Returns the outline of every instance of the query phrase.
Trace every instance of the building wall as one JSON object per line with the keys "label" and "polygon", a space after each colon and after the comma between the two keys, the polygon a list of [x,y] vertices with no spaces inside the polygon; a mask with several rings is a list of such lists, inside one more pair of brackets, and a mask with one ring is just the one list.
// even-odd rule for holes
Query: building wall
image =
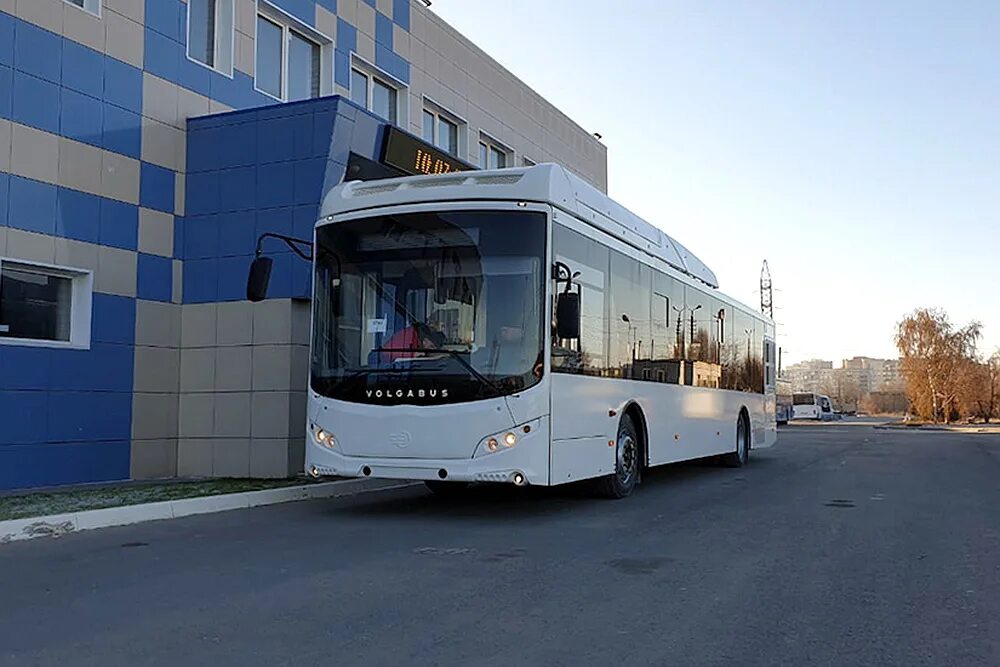
{"label": "building wall", "polygon": [[[445,107],[468,121],[470,135],[468,160],[474,164],[478,159],[476,135],[480,130],[515,149],[518,167],[526,156],[534,162],[556,162],[562,164],[603,191],[607,191],[607,160],[605,147],[566,116],[433,13],[422,9],[413,12],[411,33],[396,31],[396,48],[409,53],[412,80],[411,109],[421,109],[424,96]],[[419,114],[411,114],[410,130],[419,136],[421,130]],[[539,52],[540,59],[548,54]]]}
{"label": "building wall", "polygon": [[[230,187],[261,194],[260,183],[231,172],[216,186],[190,171],[191,153],[200,147],[188,137],[188,119],[277,103],[254,87],[256,0],[236,0],[232,77],[220,74],[186,58],[186,0],[99,0],[99,17],[63,0],[0,0],[0,257],[93,271],[93,310],[90,348],[78,350],[0,344],[0,489],[176,475],[284,475],[301,467],[308,310],[308,270],[279,257],[273,301],[252,306],[240,300],[249,242],[272,223],[287,231],[289,222],[256,202],[252,217],[244,211],[205,211],[205,202]],[[475,163],[480,131],[512,149],[514,162],[557,160],[604,190],[607,181],[605,147],[428,11],[419,0],[274,0],[271,4],[334,41],[332,93],[349,94],[351,59],[360,58],[407,87],[408,111],[401,123],[417,134],[425,97],[467,122],[465,156]],[[301,231],[320,200],[296,200],[294,167],[290,230]],[[319,189],[331,185],[324,172]]]}

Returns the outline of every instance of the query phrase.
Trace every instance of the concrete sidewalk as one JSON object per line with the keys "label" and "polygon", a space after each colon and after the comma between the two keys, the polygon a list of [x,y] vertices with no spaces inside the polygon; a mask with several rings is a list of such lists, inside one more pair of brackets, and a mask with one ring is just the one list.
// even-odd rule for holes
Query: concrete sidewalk
{"label": "concrete sidewalk", "polygon": [[81,531],[241,509],[305,500],[340,497],[375,491],[406,487],[415,483],[396,480],[352,479],[321,483],[245,492],[196,497],[43,516],[0,521],[0,544],[49,536],[55,537]]}

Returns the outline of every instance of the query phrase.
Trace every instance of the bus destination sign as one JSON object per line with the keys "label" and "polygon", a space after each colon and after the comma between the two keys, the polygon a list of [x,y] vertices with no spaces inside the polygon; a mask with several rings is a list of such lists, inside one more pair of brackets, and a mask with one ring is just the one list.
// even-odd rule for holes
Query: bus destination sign
{"label": "bus destination sign", "polygon": [[457,171],[468,171],[476,168],[395,127],[389,126],[386,130],[381,162],[404,172],[409,175],[419,175],[442,174]]}

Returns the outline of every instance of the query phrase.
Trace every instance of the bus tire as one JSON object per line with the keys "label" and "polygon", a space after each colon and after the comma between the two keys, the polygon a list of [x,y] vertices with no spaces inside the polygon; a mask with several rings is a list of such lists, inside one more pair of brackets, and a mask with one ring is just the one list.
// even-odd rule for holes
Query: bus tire
{"label": "bus tire", "polygon": [[469,489],[470,485],[468,482],[456,482],[433,480],[427,480],[423,483],[434,495],[445,498],[453,498],[461,496]]}
{"label": "bus tire", "polygon": [[736,438],[736,444],[735,451],[725,455],[721,459],[722,463],[728,467],[743,467],[748,461],[750,448],[751,444],[750,439],[751,437],[749,420],[745,412],[741,411],[737,421]]}
{"label": "bus tire", "polygon": [[597,480],[597,491],[601,496],[612,499],[620,499],[629,496],[635,488],[639,477],[641,464],[641,449],[639,436],[631,417],[625,414],[620,421],[617,438],[615,472]]}

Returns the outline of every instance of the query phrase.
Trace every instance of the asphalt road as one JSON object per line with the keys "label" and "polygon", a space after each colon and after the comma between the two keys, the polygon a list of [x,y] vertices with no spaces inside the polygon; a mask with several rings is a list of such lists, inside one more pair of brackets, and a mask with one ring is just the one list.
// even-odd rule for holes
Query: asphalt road
{"label": "asphalt road", "polygon": [[417,488],[154,523],[0,546],[0,665],[504,665],[1000,665],[1000,437],[876,430],[864,425],[832,424],[784,428],[777,447],[754,453],[751,465],[737,471],[700,463],[668,467],[650,474],[632,499],[615,502],[590,498],[583,489],[478,492],[461,502],[442,501]]}

